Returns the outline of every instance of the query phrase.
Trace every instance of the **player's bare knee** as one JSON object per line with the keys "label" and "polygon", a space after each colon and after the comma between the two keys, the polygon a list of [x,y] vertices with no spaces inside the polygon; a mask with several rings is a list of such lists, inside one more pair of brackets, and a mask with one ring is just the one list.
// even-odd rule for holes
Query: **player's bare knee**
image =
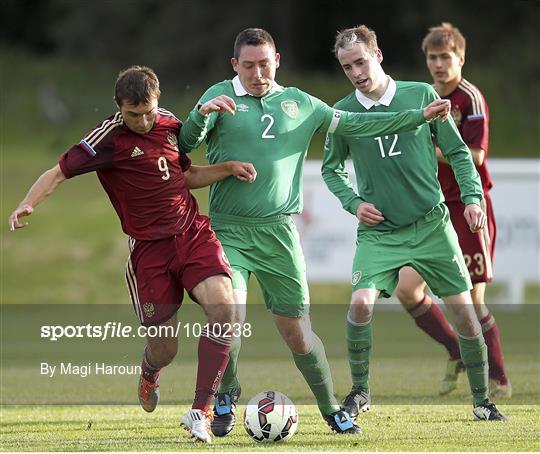
{"label": "player's bare knee", "polygon": [[409,310],[415,307],[422,298],[419,298],[414,291],[409,288],[405,287],[398,286],[396,289],[396,296],[405,309]]}
{"label": "player's bare knee", "polygon": [[481,334],[481,330],[479,326],[475,325],[474,323],[466,322],[462,324],[456,324],[456,328],[459,334],[465,337],[470,338],[474,338]]}
{"label": "player's bare knee", "polygon": [[468,306],[464,306],[459,308],[455,312],[455,323],[458,333],[466,337],[475,337],[481,333],[481,327],[479,323],[475,313]]}
{"label": "player's bare knee", "polygon": [[237,318],[237,312],[234,304],[230,304],[230,302],[219,302],[216,304],[212,304],[211,306],[207,306],[208,322],[212,324],[218,324],[223,325],[228,324],[232,325]]}
{"label": "player's bare knee", "polygon": [[355,292],[352,296],[350,305],[349,310],[349,316],[353,321],[362,323],[370,320],[372,316],[373,310],[374,302],[372,298],[369,294],[362,292]]}

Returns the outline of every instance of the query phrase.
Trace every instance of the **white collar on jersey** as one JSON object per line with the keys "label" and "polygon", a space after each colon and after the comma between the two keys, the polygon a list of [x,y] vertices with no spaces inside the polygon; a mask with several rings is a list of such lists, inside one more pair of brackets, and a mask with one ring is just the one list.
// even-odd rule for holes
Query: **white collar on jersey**
{"label": "white collar on jersey", "polygon": [[[238,75],[233,78],[232,82],[234,90],[236,96],[242,96],[249,95],[251,96],[243,86],[240,80]],[[278,84],[274,81],[270,91],[270,93],[276,91],[282,91],[283,87]]]}
{"label": "white collar on jersey", "polygon": [[391,77],[387,75],[388,81],[389,82],[387,88],[385,92],[380,99],[376,101],[369,98],[364,95],[360,90],[356,89],[356,97],[362,106],[369,110],[371,107],[380,105],[389,106],[396,92],[396,83]]}

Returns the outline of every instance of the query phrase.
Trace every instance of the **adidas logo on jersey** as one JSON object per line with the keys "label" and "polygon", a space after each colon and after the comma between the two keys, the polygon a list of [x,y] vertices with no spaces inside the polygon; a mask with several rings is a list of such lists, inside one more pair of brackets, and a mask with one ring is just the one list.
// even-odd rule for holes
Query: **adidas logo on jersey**
{"label": "adidas logo on jersey", "polygon": [[144,153],[137,145],[133,150],[131,154],[131,157],[136,157],[144,154]]}
{"label": "adidas logo on jersey", "polygon": [[240,112],[248,112],[249,110],[249,106],[245,104],[238,104],[237,107],[237,111]]}

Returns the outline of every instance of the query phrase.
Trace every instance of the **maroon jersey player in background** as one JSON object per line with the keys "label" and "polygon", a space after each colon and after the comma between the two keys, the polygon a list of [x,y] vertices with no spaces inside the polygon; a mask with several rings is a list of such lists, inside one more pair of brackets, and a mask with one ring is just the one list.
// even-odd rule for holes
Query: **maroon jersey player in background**
{"label": "maroon jersey player in background", "polygon": [[[209,219],[199,214],[198,204],[188,189],[206,186],[231,175],[247,182],[255,180],[256,172],[251,164],[232,161],[212,166],[192,166],[188,157],[178,152],[177,139],[181,123],[172,113],[158,107],[160,94],[158,78],[150,68],[135,66],[120,73],[115,86],[115,99],[120,111],[105,120],[61,156],[58,164],[41,175],[9,218],[11,231],[26,226],[18,218],[28,215],[66,179],[88,172],[95,171],[121,221],[122,229],[129,237],[130,254],[126,267],[126,280],[134,309],[143,326],[176,325],[176,313],[181,304],[184,288],[202,306],[208,318],[209,329],[204,329],[199,339],[198,354],[199,359],[194,402],[191,410],[181,420],[196,441],[210,442],[208,410],[228,361],[231,337],[222,335],[226,330],[216,329],[228,323],[234,324],[231,271],[220,244],[210,226]],[[138,392],[141,405],[148,412],[154,411],[159,399],[158,380],[160,369],[169,364],[177,353],[177,338],[170,336],[147,337]]]}
{"label": "maroon jersey player in background", "polygon": [[[486,283],[492,280],[492,263],[495,241],[496,226],[489,191],[493,185],[487,166],[489,123],[488,105],[479,89],[461,76],[465,58],[465,39],[458,29],[449,23],[443,23],[439,26],[431,27],[422,44],[428,68],[434,81],[434,87],[442,99],[451,99],[452,107],[451,113],[463,139],[470,149],[473,161],[481,178],[484,191],[485,205],[484,210],[487,215],[487,225],[482,231],[472,233],[463,219],[464,206],[460,199],[459,188],[450,167],[437,147],[439,179],[455,230],[473,283],[472,298],[488,349],[490,392],[491,397],[511,397],[512,389],[506,373],[499,331],[496,321],[484,302]],[[456,388],[458,375],[464,369],[460,357],[457,337],[442,312],[424,292],[425,284],[420,276],[412,269],[407,267],[400,271],[400,280],[396,292],[400,301],[415,319],[418,326],[434,339],[446,347],[450,355],[445,376],[441,385],[440,394],[447,394]]]}

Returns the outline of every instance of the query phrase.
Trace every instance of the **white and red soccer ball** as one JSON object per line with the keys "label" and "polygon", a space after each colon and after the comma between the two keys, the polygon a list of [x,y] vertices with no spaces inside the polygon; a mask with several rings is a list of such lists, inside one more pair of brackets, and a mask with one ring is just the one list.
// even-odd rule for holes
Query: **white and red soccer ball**
{"label": "white and red soccer ball", "polygon": [[296,431],[298,426],[298,414],[294,404],[288,397],[277,391],[266,391],[258,394],[248,401],[244,414],[244,427],[251,438],[258,442],[276,442],[291,438]]}

